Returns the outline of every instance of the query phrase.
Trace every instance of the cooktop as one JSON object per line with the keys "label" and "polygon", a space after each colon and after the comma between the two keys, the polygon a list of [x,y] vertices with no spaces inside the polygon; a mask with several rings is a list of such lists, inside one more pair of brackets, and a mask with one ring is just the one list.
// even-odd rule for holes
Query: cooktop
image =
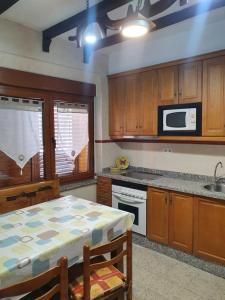
{"label": "cooktop", "polygon": [[136,179],[143,180],[154,180],[158,179],[163,176],[161,175],[160,175],[152,173],[145,172],[139,171],[129,171],[123,174],[120,175]]}

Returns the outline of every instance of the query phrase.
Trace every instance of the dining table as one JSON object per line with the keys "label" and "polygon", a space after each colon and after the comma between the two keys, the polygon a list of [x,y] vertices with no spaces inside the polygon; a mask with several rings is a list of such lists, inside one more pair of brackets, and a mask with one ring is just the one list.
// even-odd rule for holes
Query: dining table
{"label": "dining table", "polygon": [[135,217],[129,213],[73,196],[66,196],[60,198],[0,215],[0,288],[6,287],[32,278],[56,265],[60,257],[67,256],[69,267],[82,261],[84,245],[97,246],[105,243],[119,236],[131,228]]}

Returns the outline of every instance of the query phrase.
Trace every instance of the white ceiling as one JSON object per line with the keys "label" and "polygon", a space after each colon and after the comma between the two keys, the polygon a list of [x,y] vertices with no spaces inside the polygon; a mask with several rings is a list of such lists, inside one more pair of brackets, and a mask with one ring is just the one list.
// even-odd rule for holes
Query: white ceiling
{"label": "white ceiling", "polygon": [[[77,13],[86,9],[86,0],[21,0],[18,2],[5,12],[1,16],[1,17],[20,24],[38,31],[41,31],[48,28],[53,25],[68,18]],[[103,0],[90,0],[90,5],[93,5],[102,1]]]}
{"label": "white ceiling", "polygon": [[[38,31],[42,31],[60,22],[86,9],[86,0],[21,0],[14,5],[0,16],[0,17],[20,24]],[[121,18],[125,17],[128,5],[126,5],[109,13],[110,18],[115,19]],[[158,17],[185,8],[179,6],[179,0],[177,0],[175,4],[173,5],[166,11],[157,16]],[[59,37],[67,40],[68,36],[76,34],[76,30],[74,29],[64,34]],[[195,4],[197,2],[207,1],[205,0],[189,0],[189,5]],[[103,0],[89,0],[91,6],[98,3]],[[151,0],[152,4],[160,0]],[[138,2],[135,0],[131,3],[134,5]],[[206,0],[208,1],[213,1],[215,0]],[[114,0],[107,0],[112,1]]]}

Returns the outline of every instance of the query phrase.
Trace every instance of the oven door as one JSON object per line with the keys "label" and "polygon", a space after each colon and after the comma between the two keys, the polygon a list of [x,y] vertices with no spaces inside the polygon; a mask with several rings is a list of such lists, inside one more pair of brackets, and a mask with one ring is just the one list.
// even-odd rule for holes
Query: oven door
{"label": "oven door", "polygon": [[117,193],[112,193],[112,204],[113,208],[115,208],[131,213],[135,216],[134,223],[132,227],[133,231],[143,235],[146,235],[146,200],[141,199],[133,197],[127,196]]}

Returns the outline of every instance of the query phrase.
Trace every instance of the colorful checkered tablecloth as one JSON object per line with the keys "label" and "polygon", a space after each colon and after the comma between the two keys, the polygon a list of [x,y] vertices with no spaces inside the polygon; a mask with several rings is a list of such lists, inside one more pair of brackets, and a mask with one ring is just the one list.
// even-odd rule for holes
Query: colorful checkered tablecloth
{"label": "colorful checkered tablecloth", "polygon": [[62,198],[40,204],[1,215],[0,216],[0,288],[4,287],[26,280],[35,276],[55,265],[58,259],[62,256],[67,256],[69,261],[69,266],[82,260],[83,245],[88,244],[92,246],[102,244],[118,236],[131,228],[135,217],[131,214],[72,196],[68,196]]}

